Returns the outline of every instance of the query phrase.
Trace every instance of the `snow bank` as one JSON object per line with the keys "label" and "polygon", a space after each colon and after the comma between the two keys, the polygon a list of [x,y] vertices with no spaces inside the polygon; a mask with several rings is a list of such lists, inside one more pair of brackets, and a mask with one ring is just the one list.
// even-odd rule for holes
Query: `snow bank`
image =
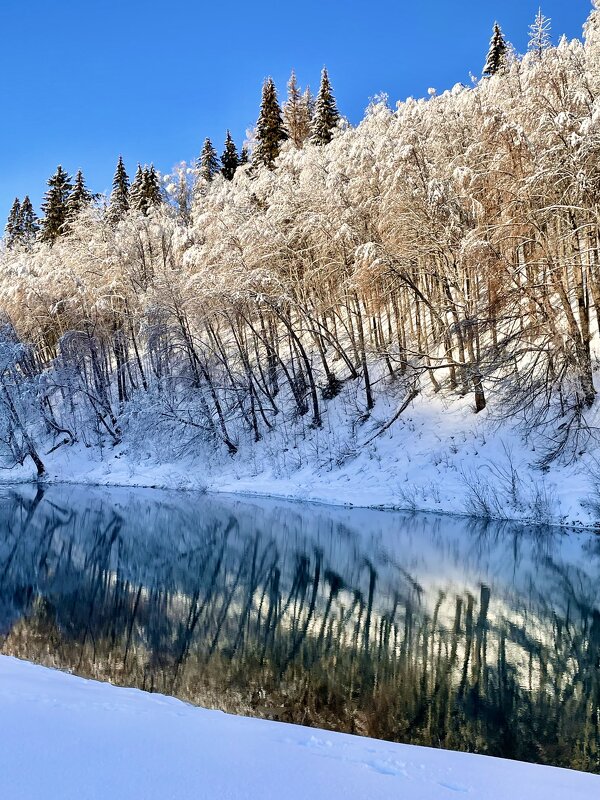
{"label": "snow bank", "polygon": [[[441,396],[422,393],[382,435],[376,435],[394,415],[396,400],[382,393],[370,418],[358,426],[351,417],[343,396],[329,404],[323,428],[270,432],[260,443],[241,442],[237,456],[211,457],[207,452],[173,458],[167,444],[158,448],[149,440],[132,442],[125,433],[123,443],[115,448],[64,447],[44,457],[49,482],[155,487],[169,489],[204,490],[266,496],[342,505],[462,514],[557,525],[597,527],[600,523],[600,451],[583,452],[571,463],[554,462],[543,471],[538,465],[544,443],[526,438],[516,422],[493,420],[487,411],[474,415],[469,399],[448,400]],[[0,481],[35,480],[35,471],[30,464],[21,469],[0,471]],[[600,420],[590,422],[600,428]]]}
{"label": "snow bank", "polygon": [[232,800],[328,800],[339,797],[348,800],[396,800],[403,797],[413,800],[442,800],[464,795],[483,800],[503,800],[507,798],[593,800],[600,795],[600,777],[588,774],[485,757],[389,743],[284,724],[239,717],[189,706],[175,699],[86,680],[7,657],[0,657],[0,796],[14,800],[88,800],[110,798]]}

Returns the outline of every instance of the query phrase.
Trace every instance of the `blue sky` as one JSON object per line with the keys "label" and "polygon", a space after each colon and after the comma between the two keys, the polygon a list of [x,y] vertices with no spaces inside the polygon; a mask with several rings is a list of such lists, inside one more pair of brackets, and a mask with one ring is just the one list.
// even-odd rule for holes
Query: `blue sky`
{"label": "blue sky", "polygon": [[[227,127],[239,145],[256,119],[264,76],[273,75],[283,100],[290,69],[295,68],[301,84],[317,89],[321,67],[327,65],[341,112],[353,122],[358,122],[371,96],[386,91],[391,101],[426,94],[428,86],[441,90],[481,72],[493,23],[496,17],[519,52],[526,50],[528,26],[537,11],[539,0],[378,0],[307,0],[291,3],[257,0],[251,4],[234,0],[216,5],[199,0],[103,0],[0,0],[0,28],[3,33],[0,60],[2,112],[0,130],[0,229],[14,197],[29,194],[37,207],[48,177],[60,162],[71,174],[81,166],[93,191],[109,190],[118,154],[122,153],[131,176],[138,162],[153,163],[163,172],[179,161],[196,157],[206,136],[210,136],[220,154]],[[542,9],[553,21],[553,36],[579,37],[592,0],[546,0]]]}

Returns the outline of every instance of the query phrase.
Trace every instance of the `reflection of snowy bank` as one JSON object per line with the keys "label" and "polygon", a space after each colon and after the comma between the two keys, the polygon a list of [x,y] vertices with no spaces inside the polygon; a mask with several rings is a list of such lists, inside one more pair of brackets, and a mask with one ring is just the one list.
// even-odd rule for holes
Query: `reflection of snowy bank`
{"label": "reflection of snowy bank", "polygon": [[[587,723],[599,677],[594,662],[599,646],[599,558],[596,536],[463,518],[388,512],[264,500],[126,489],[26,486],[0,490],[0,629],[5,653],[126,685],[147,687],[204,705],[424,744],[432,743],[596,770],[589,747],[595,735]],[[564,743],[559,752],[549,746],[556,736]]]}
{"label": "reflection of snowy bank", "polygon": [[0,755],[2,794],[12,800],[70,800],[129,797],[150,800],[170,798],[262,798],[266,800],[323,800],[331,798],[393,800],[404,796],[416,800],[444,800],[462,794],[487,800],[526,796],[532,800],[594,800],[598,794],[600,778],[587,774],[489,758],[395,744],[260,720],[254,720],[193,708],[173,699],[87,681],[0,656]]}

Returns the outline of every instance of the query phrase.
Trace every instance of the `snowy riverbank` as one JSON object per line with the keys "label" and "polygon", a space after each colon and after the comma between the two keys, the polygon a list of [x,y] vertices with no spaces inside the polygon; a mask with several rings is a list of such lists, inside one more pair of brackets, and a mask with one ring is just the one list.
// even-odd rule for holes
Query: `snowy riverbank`
{"label": "snowy riverbank", "polygon": [[[43,456],[47,471],[44,481],[96,485],[135,486],[267,496],[340,505],[461,514],[573,526],[597,527],[600,523],[600,452],[591,447],[573,460],[555,460],[549,467],[540,468],[544,441],[524,436],[519,425],[495,420],[485,412],[475,415],[468,399],[447,402],[442,396],[419,396],[389,428],[381,432],[396,410],[393,399],[382,396],[369,420],[360,426],[351,426],[343,402],[331,405],[323,429],[304,428],[301,435],[276,429],[258,443],[242,443],[235,457],[199,449],[196,455],[177,453],[174,441],[159,445],[133,441],[126,429],[122,444],[101,450],[76,445],[62,447]],[[0,471],[0,482],[12,483],[36,478],[33,466],[29,461],[23,468]]]}
{"label": "snowy riverbank", "polygon": [[7,657],[0,657],[0,794],[12,800],[57,800],[105,798],[213,798],[281,800],[336,798],[355,800],[408,797],[412,800],[442,800],[462,794],[482,800],[503,800],[508,797],[591,800],[600,792],[599,776],[478,756],[396,744],[283,724],[232,716],[187,705],[175,699],[85,680]]}

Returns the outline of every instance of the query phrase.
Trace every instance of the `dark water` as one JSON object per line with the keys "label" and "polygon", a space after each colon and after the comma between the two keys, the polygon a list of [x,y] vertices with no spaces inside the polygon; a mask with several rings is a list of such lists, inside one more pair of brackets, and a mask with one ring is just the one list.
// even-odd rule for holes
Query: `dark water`
{"label": "dark water", "polygon": [[450,518],[153,492],[52,487],[44,491],[28,488],[0,489],[0,651],[88,676],[162,692],[212,707],[403,741],[485,753],[600,772],[600,537],[590,533],[574,534]]}

